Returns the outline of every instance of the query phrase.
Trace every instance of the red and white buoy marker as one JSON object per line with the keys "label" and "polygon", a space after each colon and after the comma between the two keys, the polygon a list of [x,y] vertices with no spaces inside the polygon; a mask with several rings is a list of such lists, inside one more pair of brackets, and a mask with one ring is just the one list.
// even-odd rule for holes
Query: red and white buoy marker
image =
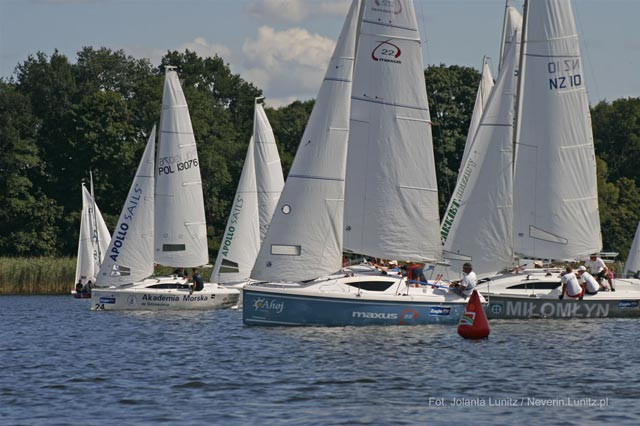
{"label": "red and white buoy marker", "polygon": [[479,295],[476,290],[474,290],[466,306],[465,310],[460,319],[457,330],[460,336],[466,339],[483,339],[488,337],[490,333],[490,329],[489,324],[481,303]]}

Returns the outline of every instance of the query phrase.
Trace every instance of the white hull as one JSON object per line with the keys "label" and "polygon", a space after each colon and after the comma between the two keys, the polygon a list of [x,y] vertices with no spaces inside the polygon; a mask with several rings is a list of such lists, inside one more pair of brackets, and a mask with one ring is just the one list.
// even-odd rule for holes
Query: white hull
{"label": "white hull", "polygon": [[92,290],[91,299],[91,310],[199,310],[229,308],[236,305],[240,296],[239,290],[231,288],[226,288],[217,284],[205,283],[203,291],[191,292],[184,279],[172,277],[162,277],[158,278],[150,278],[140,282],[120,287],[108,288],[96,288]]}
{"label": "white hull", "polygon": [[[489,281],[479,285],[478,290],[488,301],[487,315],[491,319],[563,318],[621,317],[640,316],[640,280],[624,279],[614,279],[615,292],[607,291],[601,291],[594,295],[585,294],[582,300],[566,296],[560,301],[561,283],[559,269],[548,270],[534,269],[494,276]],[[603,284],[608,286],[607,282],[603,279]]]}

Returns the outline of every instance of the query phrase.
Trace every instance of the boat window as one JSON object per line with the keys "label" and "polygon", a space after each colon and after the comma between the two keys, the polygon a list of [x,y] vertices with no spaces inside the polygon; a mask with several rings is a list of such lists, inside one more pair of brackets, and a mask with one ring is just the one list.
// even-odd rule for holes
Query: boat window
{"label": "boat window", "polygon": [[506,288],[509,289],[518,289],[539,290],[552,290],[561,286],[560,282],[529,282],[527,283],[513,285]]}
{"label": "boat window", "polygon": [[384,291],[397,282],[394,281],[358,281],[354,282],[348,282],[347,284],[353,287],[359,288],[363,290],[374,291]]}
{"label": "boat window", "polygon": [[155,284],[148,287],[146,288],[159,289],[185,289],[189,288],[189,286],[185,284],[175,283],[163,283],[159,284]]}

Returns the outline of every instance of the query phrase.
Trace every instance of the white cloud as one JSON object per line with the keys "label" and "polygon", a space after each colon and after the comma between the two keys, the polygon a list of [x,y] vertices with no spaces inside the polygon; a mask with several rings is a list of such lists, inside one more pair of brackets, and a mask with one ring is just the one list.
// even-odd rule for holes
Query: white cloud
{"label": "white cloud", "polygon": [[196,37],[194,40],[183,43],[177,47],[169,47],[165,49],[155,48],[147,48],[136,46],[123,48],[127,54],[137,58],[148,58],[153,65],[159,65],[163,56],[170,50],[176,50],[182,52],[187,49],[196,53],[201,57],[212,57],[216,54],[221,57],[226,62],[231,62],[232,50],[221,44],[210,43],[203,37]]}
{"label": "white cloud", "polygon": [[255,0],[246,7],[247,11],[260,19],[278,22],[301,22],[310,18],[316,18],[319,16],[345,16],[347,12],[350,2],[349,0],[326,0],[322,1],[312,0]]}
{"label": "white cloud", "polygon": [[217,55],[228,61],[231,55],[231,50],[225,46],[220,44],[210,43],[203,37],[196,37],[194,40],[183,44],[179,46],[178,51],[183,51],[187,49],[196,53],[202,57],[212,57]]}
{"label": "white cloud", "polygon": [[257,39],[244,41],[243,52],[244,58],[242,76],[264,90],[265,94],[282,100],[294,97],[310,98],[315,97],[335,45],[334,40],[315,34],[311,34],[306,29],[295,28],[283,31],[278,31],[265,25],[258,30]]}

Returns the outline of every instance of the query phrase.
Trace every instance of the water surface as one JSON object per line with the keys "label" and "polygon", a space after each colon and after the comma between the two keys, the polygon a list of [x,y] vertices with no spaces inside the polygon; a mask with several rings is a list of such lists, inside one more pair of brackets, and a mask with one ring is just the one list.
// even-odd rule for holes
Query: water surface
{"label": "water surface", "polygon": [[242,326],[240,310],[189,312],[91,312],[88,301],[64,296],[4,296],[0,300],[0,424],[182,424],[382,424],[449,423],[500,424],[599,424],[605,421],[633,425],[640,423],[640,372],[639,361],[640,319],[506,320],[491,322],[492,332],[488,341],[464,341],[451,326],[335,328],[262,328]]}

